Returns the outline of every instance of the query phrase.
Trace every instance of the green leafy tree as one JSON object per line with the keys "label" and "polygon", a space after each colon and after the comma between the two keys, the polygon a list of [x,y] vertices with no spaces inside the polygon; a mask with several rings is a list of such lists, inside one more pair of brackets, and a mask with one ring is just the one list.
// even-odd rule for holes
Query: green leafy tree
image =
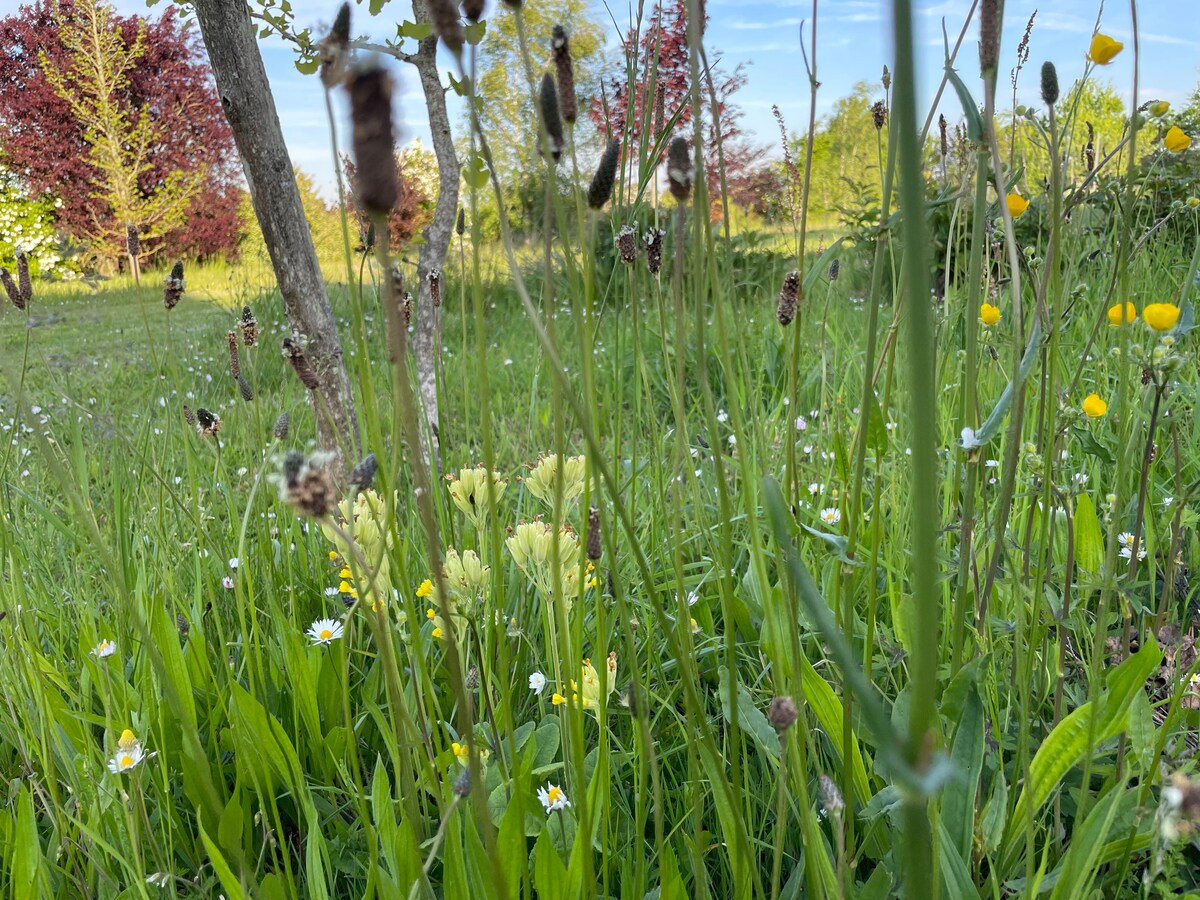
{"label": "green leafy tree", "polygon": [[127,43],[117,25],[113,8],[95,0],[77,0],[71,27],[63,30],[62,41],[67,52],[65,66],[56,65],[43,54],[41,60],[45,76],[85,131],[89,160],[96,172],[92,194],[110,208],[113,217],[96,223],[89,234],[84,235],[97,257],[118,258],[124,245],[126,226],[136,226],[148,250],[164,235],[182,226],[193,198],[205,188],[207,173],[203,168],[168,172],[148,191],[141,179],[154,168],[154,152],[169,139],[153,109],[127,103],[130,73],[140,65],[146,53],[145,22],[139,21],[136,39]]}
{"label": "green leafy tree", "polygon": [[[479,46],[480,72],[477,91],[480,117],[513,218],[529,222],[540,207],[538,140],[538,118],[516,29],[516,16],[499,13],[488,20],[486,34]],[[562,25],[568,33],[580,108],[587,109],[589,97],[599,96],[599,74],[602,64],[603,30],[598,22],[589,17],[586,0],[548,0],[534,4],[526,4],[523,10],[524,29],[536,80],[546,71],[553,71],[551,36],[554,25]],[[593,130],[585,115],[576,124],[576,143],[591,141]]]}
{"label": "green leafy tree", "polygon": [[61,201],[48,194],[34,198],[30,197],[15,173],[0,166],[0,265],[13,268],[17,251],[24,252],[28,256],[31,272],[35,275],[61,274],[67,268],[61,252],[54,226],[54,214]]}

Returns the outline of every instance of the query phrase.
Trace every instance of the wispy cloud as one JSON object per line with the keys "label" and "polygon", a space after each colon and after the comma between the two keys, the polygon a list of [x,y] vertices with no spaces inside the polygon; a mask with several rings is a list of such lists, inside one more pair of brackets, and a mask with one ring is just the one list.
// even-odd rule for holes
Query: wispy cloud
{"label": "wispy cloud", "polygon": [[803,19],[796,17],[773,21],[757,21],[739,20],[726,23],[724,27],[734,30],[775,30],[797,26],[801,24]]}

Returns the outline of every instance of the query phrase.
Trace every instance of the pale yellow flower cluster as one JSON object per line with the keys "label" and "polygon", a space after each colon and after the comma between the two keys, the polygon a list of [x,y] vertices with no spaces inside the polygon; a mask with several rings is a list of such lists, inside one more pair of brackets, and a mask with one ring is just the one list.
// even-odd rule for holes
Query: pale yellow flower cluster
{"label": "pale yellow flower cluster", "polygon": [[549,506],[553,506],[556,487],[561,480],[562,488],[562,501],[565,506],[578,499],[584,493],[586,474],[586,459],[583,455],[566,457],[561,462],[557,454],[549,454],[540,458],[524,482],[531,494]]}

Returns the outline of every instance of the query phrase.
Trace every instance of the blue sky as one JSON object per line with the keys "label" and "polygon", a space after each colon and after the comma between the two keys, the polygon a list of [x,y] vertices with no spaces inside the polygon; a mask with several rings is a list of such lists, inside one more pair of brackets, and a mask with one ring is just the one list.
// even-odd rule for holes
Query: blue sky
{"label": "blue sky", "polygon": [[[809,114],[809,89],[799,51],[801,25],[807,41],[813,3],[796,0],[708,0],[710,22],[705,43],[730,67],[744,61],[749,82],[735,97],[745,114],[744,127],[777,156],[779,140],[771,106],[778,104],[791,131],[803,130]],[[818,0],[818,117],[823,115],[860,80],[877,85],[884,63],[891,59],[890,3],[885,0]],[[1029,15],[1038,8],[1030,43],[1030,59],[1020,81],[1019,102],[1036,103],[1040,64],[1048,58],[1056,63],[1064,89],[1083,72],[1085,54],[1099,9],[1099,0],[1008,0],[1002,40],[1001,98],[1008,96],[1008,73]],[[1200,5],[1196,0],[1144,0],[1138,6],[1141,42],[1139,99],[1166,99],[1178,107],[1200,81]],[[321,89],[315,76],[302,76],[294,67],[292,50],[279,38],[267,38],[261,46],[292,160],[328,191],[334,179]],[[942,23],[953,43],[971,6],[970,0],[916,0],[917,19],[918,81],[924,114],[943,71]],[[1129,100],[1133,77],[1129,4],[1110,1],[1104,9],[1101,30],[1127,43],[1126,51],[1099,73]],[[394,64],[400,83],[397,106],[405,137],[428,138],[419,86],[406,65]],[[391,0],[373,20],[362,6],[355,9],[354,34],[369,30],[375,39],[388,35],[412,8],[402,0]],[[626,27],[638,0],[590,1],[596,18],[608,27],[610,46],[620,38],[612,20]],[[323,32],[336,8],[335,0],[293,0],[297,23]],[[959,70],[973,91],[977,85],[977,26],[973,25],[959,57]],[[122,13],[146,12],[140,0],[116,0]],[[943,110],[952,122],[958,118],[952,101],[943,101]],[[490,9],[488,14],[508,15],[507,9]]]}

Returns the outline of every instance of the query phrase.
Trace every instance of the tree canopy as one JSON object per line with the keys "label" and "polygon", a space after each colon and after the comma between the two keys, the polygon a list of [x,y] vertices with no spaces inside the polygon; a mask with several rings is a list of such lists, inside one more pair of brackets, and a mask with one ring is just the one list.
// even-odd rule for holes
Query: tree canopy
{"label": "tree canopy", "polygon": [[[239,230],[239,173],[235,150],[199,44],[173,7],[156,19],[120,15],[93,0],[38,0],[0,21],[0,149],[29,196],[51,194],[62,201],[56,215],[57,228],[74,239],[90,243],[99,255],[111,254],[128,219],[144,215],[156,221],[128,222],[146,230],[150,247],[179,257],[235,253]],[[193,181],[199,182],[188,203],[168,216],[156,199]],[[105,75],[103,82],[83,77],[90,68]]]}

